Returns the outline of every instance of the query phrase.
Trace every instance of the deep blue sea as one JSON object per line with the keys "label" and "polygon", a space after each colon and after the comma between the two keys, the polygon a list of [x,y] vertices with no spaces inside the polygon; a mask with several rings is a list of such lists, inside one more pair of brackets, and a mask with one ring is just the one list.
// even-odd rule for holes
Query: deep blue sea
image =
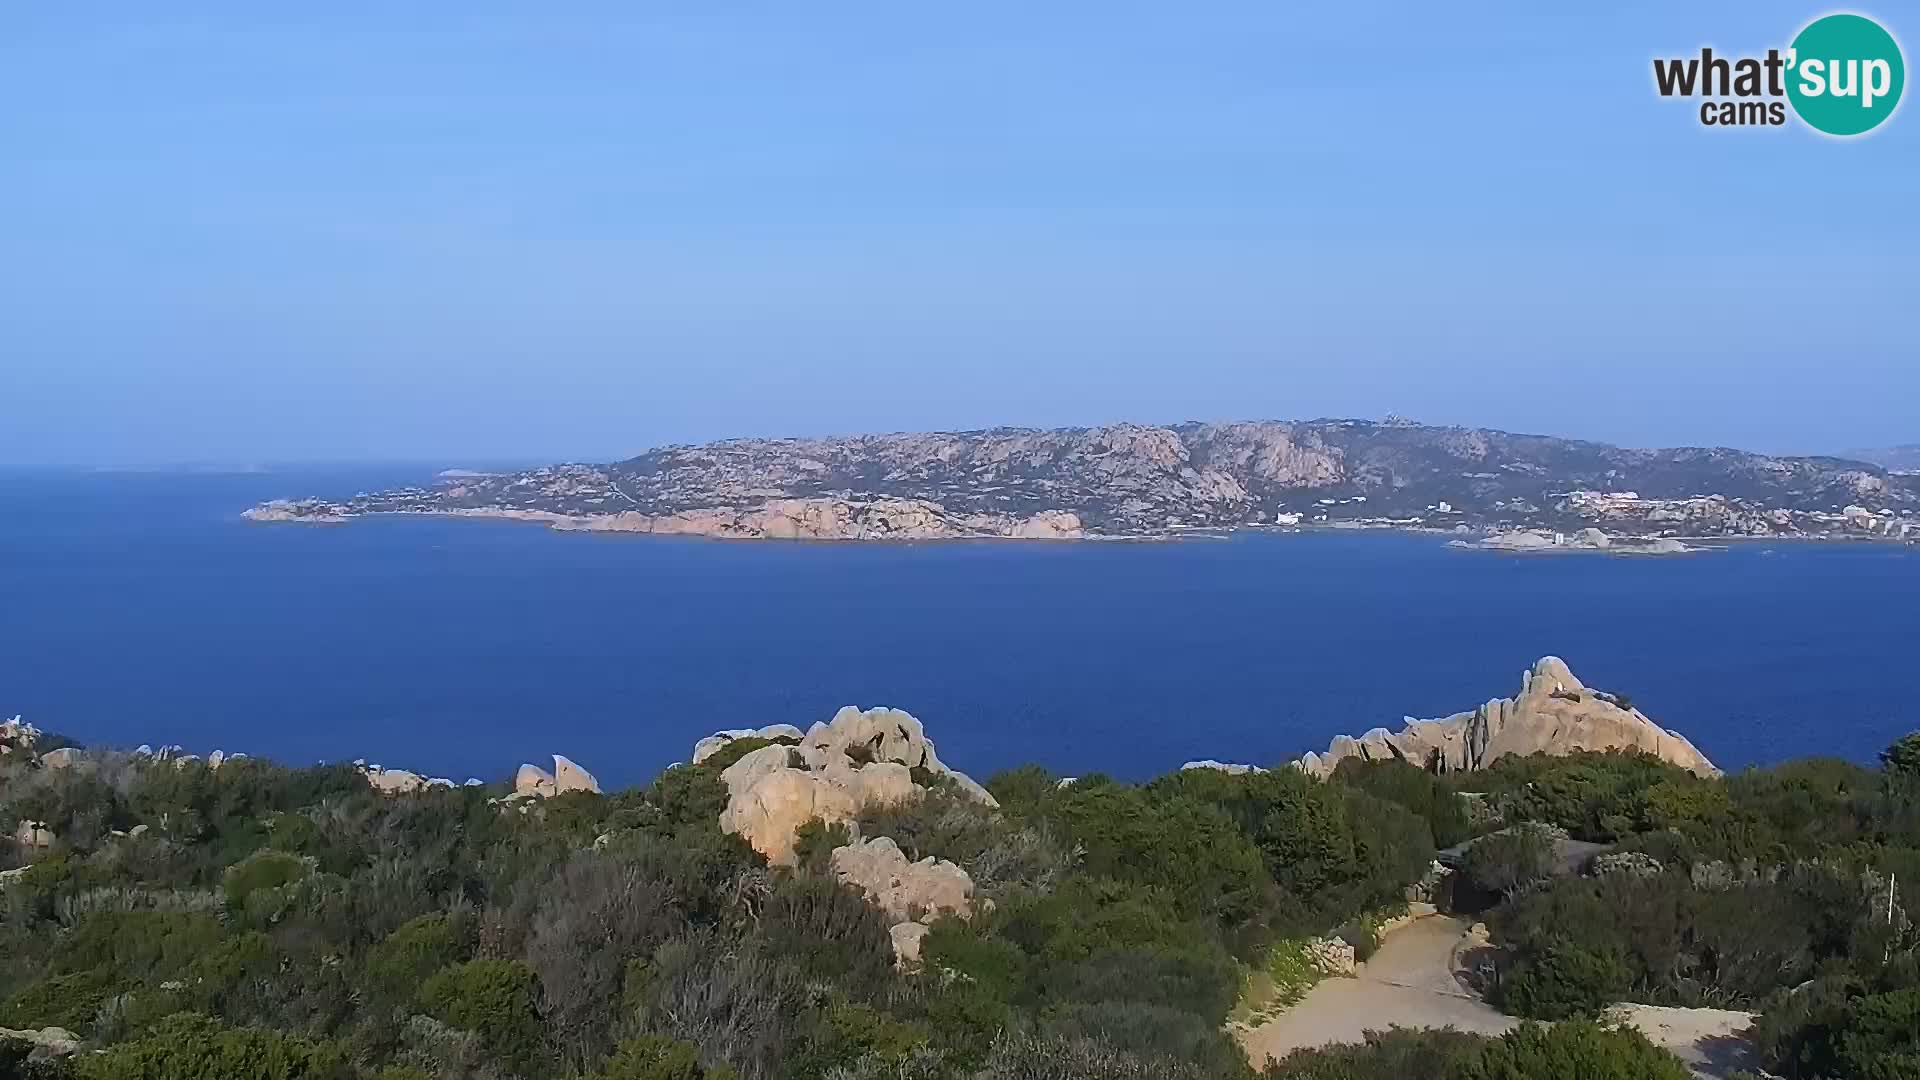
{"label": "deep blue sea", "polygon": [[1564,655],[1585,682],[1620,691],[1728,768],[1821,752],[1863,760],[1920,722],[1920,551],[1880,546],[1769,544],[1680,559],[1509,556],[1449,550],[1439,538],[1379,533],[1253,534],[1167,543],[953,543],[838,545],[558,534],[530,524],[399,518],[332,527],[247,525],[238,513],[262,497],[349,493],[429,477],[428,467],[226,475],[0,470],[0,709],[87,742],[245,751],[294,763],[359,758],[456,777],[501,778],[520,762],[564,752],[614,786],[642,782],[716,728],[822,720],[843,704],[902,706],[924,719],[947,760],[978,775],[1032,760],[1059,771],[1144,777],[1199,757],[1269,763],[1406,716],[1439,716],[1515,691],[1521,669],[1543,653]]}

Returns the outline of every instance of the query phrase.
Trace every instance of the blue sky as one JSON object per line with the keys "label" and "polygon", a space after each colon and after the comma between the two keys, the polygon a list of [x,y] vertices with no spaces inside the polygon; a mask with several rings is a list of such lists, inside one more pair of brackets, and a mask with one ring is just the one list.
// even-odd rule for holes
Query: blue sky
{"label": "blue sky", "polygon": [[[0,462],[602,459],[663,443],[748,434],[1400,413],[1412,417],[1650,444],[1721,443],[1795,452],[1920,440],[1919,117],[1910,105],[1867,139],[1831,142],[1802,129],[1713,130],[1652,90],[1651,57],[1781,47],[1820,7],[1749,0],[1736,3],[1618,3],[1578,16],[1550,4],[1132,4],[802,5],[510,4],[147,5],[10,4],[0,20]],[[1920,36],[1912,8],[1866,8],[1910,44]]]}

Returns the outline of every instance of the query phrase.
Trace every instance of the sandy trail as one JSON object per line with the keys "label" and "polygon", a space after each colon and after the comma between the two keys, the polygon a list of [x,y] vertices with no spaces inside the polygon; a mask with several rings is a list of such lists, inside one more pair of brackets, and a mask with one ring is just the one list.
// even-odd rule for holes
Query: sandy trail
{"label": "sandy trail", "polygon": [[1363,1041],[1365,1031],[1401,1027],[1447,1027],[1488,1034],[1501,1034],[1518,1022],[1487,1005],[1455,980],[1451,971],[1451,953],[1467,927],[1465,921],[1445,916],[1434,916],[1416,921],[1388,936],[1356,978],[1328,978],[1319,983],[1296,1005],[1267,1023],[1239,1032],[1241,1042],[1257,1065],[1302,1048]]}
{"label": "sandy trail", "polygon": [[[1356,978],[1329,978],[1317,984],[1297,1005],[1264,1024],[1236,1033],[1256,1066],[1301,1048],[1361,1042],[1367,1029],[1452,1027],[1458,1030],[1493,1035],[1504,1033],[1519,1022],[1489,1006],[1454,976],[1454,952],[1469,924],[1447,915],[1421,918],[1388,936]],[[1685,1060],[1700,1077],[1723,1077],[1739,1065],[1745,1046],[1737,1035],[1751,1020],[1749,1014],[1716,1010],[1621,1006],[1615,1014]]]}

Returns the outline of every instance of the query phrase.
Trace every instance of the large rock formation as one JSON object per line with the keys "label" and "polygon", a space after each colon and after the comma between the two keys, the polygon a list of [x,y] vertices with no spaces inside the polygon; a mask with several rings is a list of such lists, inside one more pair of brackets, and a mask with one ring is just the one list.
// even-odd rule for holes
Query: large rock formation
{"label": "large rock formation", "polygon": [[597,780],[591,773],[564,756],[555,754],[553,758],[555,764],[554,777],[556,793],[561,794],[578,791],[600,794],[602,790]]}
{"label": "large rock formation", "polygon": [[28,1053],[27,1061],[36,1063],[64,1057],[76,1053],[81,1045],[79,1038],[71,1032],[62,1028],[49,1026],[41,1029],[15,1029],[0,1027],[0,1043],[11,1042],[25,1043],[31,1048]]}
{"label": "large rock formation", "polygon": [[600,794],[602,789],[593,775],[570,759],[556,753],[553,757],[554,768],[551,772],[531,764],[522,764],[516,773],[513,796],[520,798],[546,798],[565,793],[579,791]]}
{"label": "large rock formation", "polygon": [[944,914],[971,915],[974,884],[967,872],[954,863],[929,856],[917,862],[910,861],[890,837],[879,837],[834,849],[830,857],[832,870],[839,881],[859,887],[893,922],[930,922]]}
{"label": "large rock formation", "polygon": [[794,831],[815,817],[829,824],[853,821],[864,807],[918,798],[925,790],[913,779],[917,768],[928,778],[952,783],[959,791],[990,805],[997,805],[989,793],[969,777],[942,764],[920,721],[904,711],[879,707],[865,712],[851,706],[841,709],[830,722],[814,724],[797,746],[778,743],[750,751],[720,774],[730,797],[719,818],[722,830],[742,836],[771,861],[784,866],[795,863]]}
{"label": "large rock formation", "polygon": [[836,879],[860,889],[888,918],[896,962],[904,968],[919,965],[921,944],[932,922],[947,914],[969,919],[973,912],[973,882],[964,869],[951,862],[930,857],[911,862],[890,837],[881,837],[836,848],[829,857]]}
{"label": "large rock formation", "polygon": [[1513,698],[1493,699],[1477,709],[1437,720],[1410,720],[1398,734],[1377,727],[1358,737],[1337,736],[1324,754],[1307,753],[1298,764],[1312,775],[1327,777],[1345,759],[1380,760],[1399,759],[1440,772],[1479,769],[1504,756],[1612,750],[1640,750],[1701,775],[1719,775],[1714,765],[1680,733],[1663,728],[1613,694],[1585,687],[1559,657],[1547,656],[1523,674],[1520,692]]}

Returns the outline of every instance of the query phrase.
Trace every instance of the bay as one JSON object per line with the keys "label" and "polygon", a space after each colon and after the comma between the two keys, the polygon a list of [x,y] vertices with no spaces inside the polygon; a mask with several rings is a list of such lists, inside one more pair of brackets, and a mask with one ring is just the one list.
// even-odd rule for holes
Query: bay
{"label": "bay", "polygon": [[372,520],[331,527],[246,524],[238,512],[264,497],[350,493],[432,477],[417,466],[221,474],[0,470],[0,709],[88,743],[238,750],[294,763],[361,758],[447,776],[497,778],[558,751],[576,759],[611,786],[642,783],[716,728],[823,720],[842,704],[901,706],[925,721],[948,761],[977,775],[1032,761],[1069,775],[1102,771],[1137,779],[1204,757],[1269,764],[1407,716],[1440,716],[1516,691],[1521,670],[1541,654],[1561,654],[1587,683],[1626,694],[1728,769],[1819,753],[1865,761],[1920,720],[1908,673],[1920,642],[1920,550],[1876,545],[1741,542],[1727,551],[1673,559],[1515,556],[1450,550],[1439,537],[1388,533],[1254,533],[1166,542],[819,544],[564,534],[517,523],[423,518]]}

